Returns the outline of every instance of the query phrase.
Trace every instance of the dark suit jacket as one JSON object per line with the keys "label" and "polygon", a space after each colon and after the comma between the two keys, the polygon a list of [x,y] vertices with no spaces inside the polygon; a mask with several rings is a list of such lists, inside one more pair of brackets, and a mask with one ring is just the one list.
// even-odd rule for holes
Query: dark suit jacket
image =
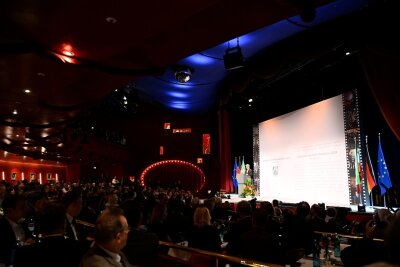
{"label": "dark suit jacket", "polygon": [[201,227],[198,227],[194,226],[188,231],[187,235],[188,241],[188,246],[191,247],[218,253],[221,252],[221,238],[220,238],[218,230],[212,226],[208,225],[205,226]]}
{"label": "dark suit jacket", "polygon": [[250,170],[245,170],[245,175],[249,176],[251,179],[253,177],[253,173],[252,169],[248,169]]}
{"label": "dark suit jacket", "polygon": [[5,217],[4,217],[0,219],[0,263],[4,263],[6,267],[7,266],[13,264],[13,252],[17,247],[17,245],[16,238],[11,226],[8,221]]}
{"label": "dark suit jacket", "polygon": [[255,228],[242,234],[240,238],[239,246],[240,244],[239,252],[238,256],[248,259],[259,260],[257,261],[276,263],[282,263],[283,257],[283,252],[279,244],[279,240],[277,237],[263,229],[259,229]]}
{"label": "dark suit jacket", "polygon": [[230,228],[224,236],[224,241],[228,242],[226,249],[229,255],[239,255],[240,251],[240,236],[244,233],[252,229],[252,220],[251,216],[247,216],[238,220],[235,223],[234,221],[230,227]]}
{"label": "dark suit jacket", "polygon": [[[5,263],[6,266],[11,265],[12,265],[15,251],[17,247],[17,241],[13,230],[10,224],[7,219],[4,217],[0,219],[0,263]],[[30,237],[29,231],[27,229],[23,228],[26,238]]]}
{"label": "dark suit jacket", "polygon": [[156,266],[158,251],[158,238],[157,234],[145,232],[135,229],[130,232],[128,237],[128,241],[126,246],[123,250],[128,259],[130,263],[146,267],[151,267]]}
{"label": "dark suit jacket", "polygon": [[41,239],[40,242],[27,246],[22,247],[17,249],[15,257],[14,267],[36,266],[47,267],[59,266],[62,267],[78,267],[81,260],[86,250],[84,246],[79,242],[71,239],[67,239],[63,236],[54,236]]}
{"label": "dark suit jacket", "polygon": [[[68,220],[67,216],[66,219],[66,231],[65,235],[69,238],[73,240],[75,240],[75,237],[72,229],[71,224]],[[82,230],[83,230],[82,226],[78,224],[74,224],[76,225],[74,226],[77,234],[78,240],[82,240],[83,238]]]}
{"label": "dark suit jacket", "polygon": [[[88,251],[84,256],[81,262],[80,266],[83,267],[121,267],[121,264],[116,261],[110,256],[102,249],[96,245]],[[125,255],[121,252],[120,254],[121,258],[121,262],[123,262],[124,267],[134,267],[128,261]]]}

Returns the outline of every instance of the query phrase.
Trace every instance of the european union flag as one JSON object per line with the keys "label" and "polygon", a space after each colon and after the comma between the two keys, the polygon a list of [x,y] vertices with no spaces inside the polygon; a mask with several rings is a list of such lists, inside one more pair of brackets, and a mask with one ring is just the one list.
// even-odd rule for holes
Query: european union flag
{"label": "european union flag", "polygon": [[238,169],[236,158],[235,159],[234,166],[232,176],[232,181],[234,188],[237,188],[238,187],[238,183],[236,177],[237,167]]}
{"label": "european union flag", "polygon": [[384,195],[388,189],[392,187],[392,186],[388,169],[387,168],[386,164],[382,150],[380,141],[379,139],[378,150],[378,183],[380,187],[381,191],[381,195]]}

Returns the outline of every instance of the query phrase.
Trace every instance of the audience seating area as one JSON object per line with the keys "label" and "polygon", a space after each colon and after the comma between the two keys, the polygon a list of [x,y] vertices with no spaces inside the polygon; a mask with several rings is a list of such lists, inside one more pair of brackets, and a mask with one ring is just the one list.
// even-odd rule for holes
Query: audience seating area
{"label": "audience seating area", "polygon": [[[333,253],[333,238],[337,237],[346,245],[336,263],[354,267],[378,261],[397,262],[390,249],[384,249],[387,234],[398,220],[397,215],[386,209],[378,209],[374,214],[362,213],[338,212],[336,207],[329,207],[325,210],[318,205],[301,202],[292,207],[282,205],[276,200],[258,202],[244,199],[234,206],[217,195],[202,199],[188,191],[177,188],[145,188],[137,183],[129,182],[122,184],[53,184],[43,185],[32,183],[19,184],[15,186],[1,184],[5,194],[1,195],[0,244],[0,262],[7,266],[21,266],[19,257],[31,248],[38,253],[49,236],[61,235],[76,248],[75,263],[77,267],[81,258],[96,242],[100,230],[96,226],[96,220],[101,214],[120,209],[129,226],[126,243],[121,248],[128,261],[137,266],[296,266],[310,259],[311,255],[315,254],[317,246]],[[51,211],[49,203],[53,203],[63,208],[61,222]],[[41,266],[53,266],[63,264],[52,262],[56,258],[41,259]],[[69,251],[57,251],[59,257],[68,257]],[[393,237],[389,240],[392,247],[396,248],[398,240]]]}

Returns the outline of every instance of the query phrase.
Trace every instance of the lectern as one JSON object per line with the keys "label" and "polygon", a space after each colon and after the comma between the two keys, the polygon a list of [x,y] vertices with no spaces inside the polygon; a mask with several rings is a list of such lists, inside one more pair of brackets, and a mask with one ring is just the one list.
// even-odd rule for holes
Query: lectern
{"label": "lectern", "polygon": [[243,174],[239,174],[236,178],[237,179],[238,187],[238,195],[241,195],[243,191],[243,188],[246,182],[247,175]]}

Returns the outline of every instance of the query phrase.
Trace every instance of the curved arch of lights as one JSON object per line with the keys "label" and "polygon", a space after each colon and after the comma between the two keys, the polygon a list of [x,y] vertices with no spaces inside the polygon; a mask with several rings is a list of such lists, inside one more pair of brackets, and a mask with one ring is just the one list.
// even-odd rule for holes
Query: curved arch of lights
{"label": "curved arch of lights", "polygon": [[155,168],[158,168],[167,165],[181,165],[190,167],[195,169],[200,175],[201,179],[200,184],[200,188],[196,191],[198,191],[204,186],[205,182],[205,175],[203,171],[199,167],[192,163],[180,160],[166,160],[164,161],[160,161],[152,164],[147,167],[142,173],[140,177],[140,181],[142,185],[145,185],[145,177],[147,173],[151,170]]}

